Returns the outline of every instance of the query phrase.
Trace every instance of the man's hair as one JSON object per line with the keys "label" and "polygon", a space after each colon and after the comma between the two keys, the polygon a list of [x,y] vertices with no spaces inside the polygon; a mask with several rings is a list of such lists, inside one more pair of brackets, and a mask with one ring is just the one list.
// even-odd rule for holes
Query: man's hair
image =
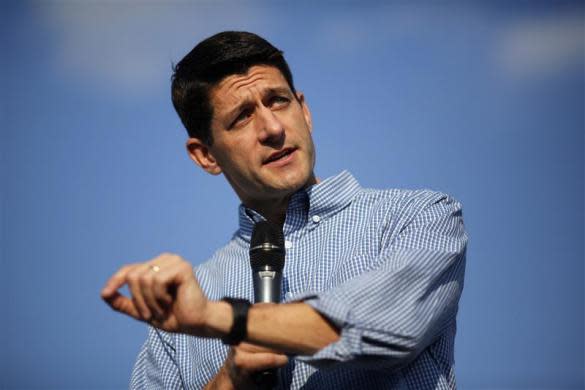
{"label": "man's hair", "polygon": [[295,92],[292,74],[283,56],[283,52],[258,35],[248,32],[226,31],[212,36],[204,40],[197,45],[174,67],[173,71],[171,92],[173,104],[190,137],[199,139],[207,145],[211,145],[213,141],[211,133],[211,121],[213,113],[213,108],[210,101],[210,90],[227,76],[237,74],[245,74],[253,65],[267,65],[276,67],[282,73],[294,95]]}

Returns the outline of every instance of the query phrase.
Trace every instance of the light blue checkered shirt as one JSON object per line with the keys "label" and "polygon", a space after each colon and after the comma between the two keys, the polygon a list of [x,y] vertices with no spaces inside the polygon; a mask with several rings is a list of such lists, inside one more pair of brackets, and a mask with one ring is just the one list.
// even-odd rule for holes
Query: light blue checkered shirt
{"label": "light blue checkered shirt", "polygon": [[[295,356],[280,372],[280,388],[329,389],[455,389],[454,359],[453,353],[458,303],[463,286],[467,236],[463,227],[461,205],[448,195],[430,191],[362,189],[350,173],[345,171],[292,196],[284,225],[286,256],[282,290],[285,301],[303,300],[334,322],[341,330],[341,339],[310,356]],[[182,334],[171,334],[152,329],[137,359],[131,381],[131,388],[150,389],[201,389],[213,378],[226,358],[228,348],[217,339],[204,339]],[[252,275],[249,260],[249,242],[254,223],[260,216],[253,211],[239,206],[239,228],[229,243],[214,254],[211,259],[196,268],[196,275],[209,299],[218,300],[225,296],[253,299]]]}

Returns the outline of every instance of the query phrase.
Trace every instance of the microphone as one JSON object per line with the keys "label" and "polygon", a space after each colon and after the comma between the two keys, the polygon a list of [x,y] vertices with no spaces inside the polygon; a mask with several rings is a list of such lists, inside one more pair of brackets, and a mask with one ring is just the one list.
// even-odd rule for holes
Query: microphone
{"label": "microphone", "polygon": [[[281,296],[281,291],[282,271],[284,267],[285,254],[284,243],[284,236],[282,230],[266,221],[262,221],[255,224],[251,237],[250,252],[250,261],[253,273],[254,299],[255,303],[276,303],[280,302]],[[270,369],[253,375],[254,382],[262,389],[270,389],[276,386],[278,379],[277,369]]]}

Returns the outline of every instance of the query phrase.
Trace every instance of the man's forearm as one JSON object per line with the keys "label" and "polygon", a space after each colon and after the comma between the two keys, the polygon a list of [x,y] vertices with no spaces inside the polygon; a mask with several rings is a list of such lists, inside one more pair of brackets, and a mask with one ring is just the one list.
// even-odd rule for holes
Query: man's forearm
{"label": "man's forearm", "polygon": [[[339,340],[339,330],[335,327],[320,314],[310,306],[301,302],[296,303],[278,304],[263,303],[253,305],[249,310],[247,326],[247,336],[245,341],[283,353],[292,354],[311,355],[331,343]],[[230,331],[232,324],[232,312],[229,304],[221,302],[209,302],[207,321],[208,331],[205,336],[222,338]]]}
{"label": "man's forearm", "polygon": [[339,339],[339,330],[335,327],[313,308],[305,303],[298,302],[286,304],[256,304],[250,310],[248,322],[248,338],[249,342],[290,354],[311,355],[326,346]]}

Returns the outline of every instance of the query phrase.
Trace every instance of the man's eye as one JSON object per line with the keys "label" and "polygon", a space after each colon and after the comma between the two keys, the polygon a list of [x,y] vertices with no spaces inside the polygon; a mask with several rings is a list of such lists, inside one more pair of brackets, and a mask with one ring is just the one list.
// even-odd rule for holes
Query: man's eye
{"label": "man's eye", "polygon": [[244,110],[238,115],[234,121],[233,120],[232,126],[234,126],[241,122],[245,121],[247,118],[251,116],[252,112],[251,110]]}
{"label": "man's eye", "polygon": [[290,101],[291,100],[284,96],[277,96],[279,95],[272,97],[270,102],[271,104],[271,106],[280,107],[287,105]]}

